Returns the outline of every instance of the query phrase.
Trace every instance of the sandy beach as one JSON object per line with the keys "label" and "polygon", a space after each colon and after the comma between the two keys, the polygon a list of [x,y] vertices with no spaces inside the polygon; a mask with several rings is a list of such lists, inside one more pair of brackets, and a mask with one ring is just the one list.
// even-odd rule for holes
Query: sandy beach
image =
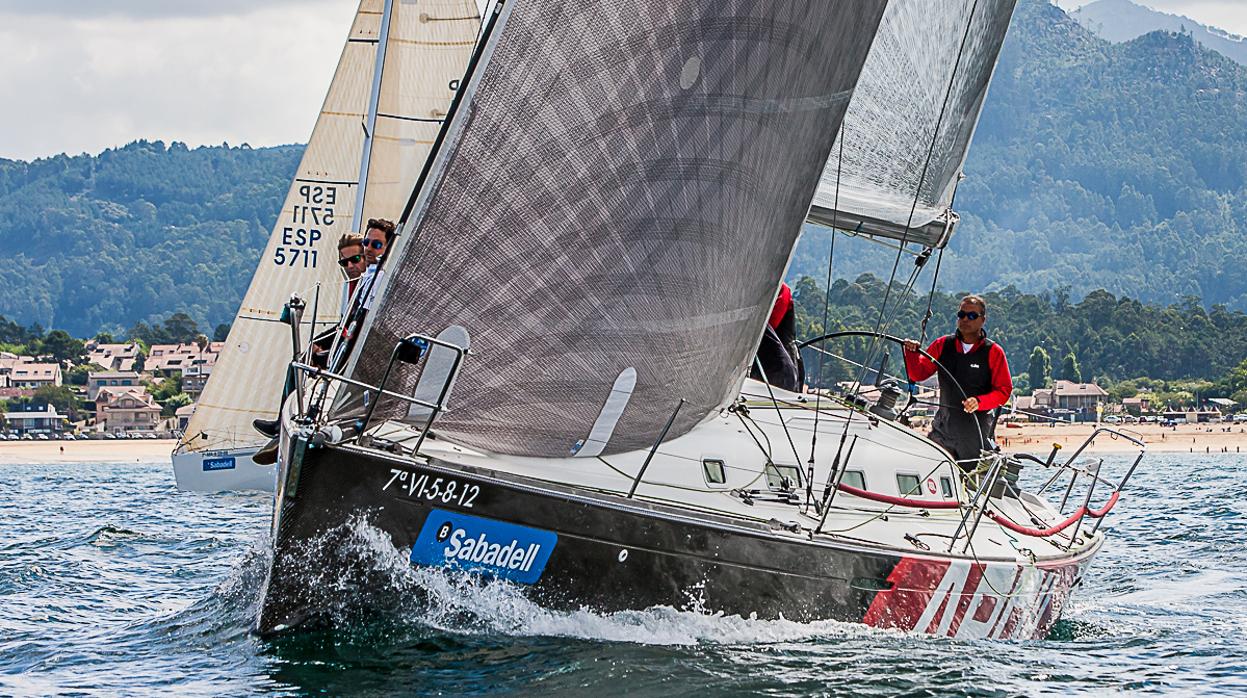
{"label": "sandy beach", "polygon": [[[1144,441],[1149,452],[1247,453],[1247,426],[1240,424],[1180,424],[1175,427],[1164,427],[1154,424],[1126,424],[1122,425],[1102,425]],[[1011,428],[1003,424],[997,427],[997,438],[1004,451],[1025,452],[1044,457],[1048,454],[1053,444],[1061,444],[1063,451],[1079,447],[1097,426],[1093,424],[1061,424],[1053,426],[1027,423],[1018,428]],[[1088,451],[1099,453],[1121,453],[1134,452],[1135,446],[1127,440],[1110,434],[1100,434]]]}
{"label": "sandy beach", "polygon": [[[23,463],[167,462],[176,443],[172,440],[90,440],[86,441],[0,441],[0,465]],[[1114,429],[1144,441],[1149,452],[1247,453],[1247,425],[1215,424],[1181,424],[1171,429],[1152,424],[1118,425]],[[1001,424],[997,430],[998,441],[1004,450],[1012,452],[1026,452],[1045,458],[1053,444],[1059,443],[1066,453],[1082,444],[1095,428],[1093,424],[1054,425],[1025,424],[1018,428],[1011,428]],[[1133,453],[1134,445],[1122,438],[1114,438],[1112,434],[1101,434],[1088,451],[1099,453]]]}
{"label": "sandy beach", "polygon": [[168,462],[176,440],[96,440],[74,441],[0,441],[0,465],[24,463],[53,463]]}

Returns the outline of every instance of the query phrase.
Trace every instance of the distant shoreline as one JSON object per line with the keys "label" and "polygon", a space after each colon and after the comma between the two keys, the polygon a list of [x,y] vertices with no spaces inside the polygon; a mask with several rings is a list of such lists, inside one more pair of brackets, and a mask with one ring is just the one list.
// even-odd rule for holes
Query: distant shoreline
{"label": "distant shoreline", "polygon": [[170,455],[177,442],[172,439],[156,440],[115,440],[55,441],[10,441],[0,442],[0,465],[29,464],[131,463],[171,463]]}
{"label": "distant shoreline", "polygon": [[[0,466],[18,464],[140,463],[170,463],[170,455],[176,444],[176,439],[144,440],[34,441],[0,442]],[[1247,453],[1247,424],[1181,424],[1171,429],[1145,423],[1141,425],[1104,425],[1144,441],[1149,452],[1184,453]],[[1062,455],[1068,456],[1091,434],[1096,426],[1088,423],[1047,425],[1027,423],[1020,428],[997,427],[997,440],[1004,451],[1028,453],[1045,458],[1054,444],[1061,444]],[[1087,452],[1102,454],[1135,452],[1135,446],[1125,439],[1102,433]]]}
{"label": "distant shoreline", "polygon": [[[1149,452],[1230,453],[1247,453],[1247,425],[1239,424],[1203,423],[1199,424],[1181,424],[1172,428],[1151,424],[1100,425],[1143,440]],[[1009,428],[1002,424],[997,427],[996,435],[1000,446],[1005,452],[1024,452],[1046,458],[1053,445],[1059,443],[1066,454],[1079,447],[1097,426],[1089,423],[1047,425],[1027,422],[1020,428]],[[1108,434],[1101,434],[1087,451],[1097,453],[1133,453],[1138,449],[1128,440]]]}

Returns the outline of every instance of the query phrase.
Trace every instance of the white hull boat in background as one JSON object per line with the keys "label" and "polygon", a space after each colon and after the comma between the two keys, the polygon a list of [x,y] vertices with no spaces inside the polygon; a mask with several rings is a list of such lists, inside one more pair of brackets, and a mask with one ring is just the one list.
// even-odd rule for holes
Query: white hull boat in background
{"label": "white hull boat in background", "polygon": [[219,451],[202,451],[174,453],[172,458],[177,488],[187,491],[217,491],[250,490],[273,492],[275,487],[275,465],[263,465],[255,463],[252,459],[256,452],[257,448],[241,448]]}
{"label": "white hull boat in background", "polygon": [[308,312],[298,326],[299,345],[306,347],[311,337],[336,325],[341,315],[343,277],[337,262],[337,241],[345,233],[362,233],[368,218],[398,219],[426,160],[476,43],[480,15],[474,0],[430,0],[412,3],[389,0],[361,0],[333,78],[289,191],[218,361],[173,456],[177,486],[184,490],[273,489],[273,466],[258,466],[249,458],[269,440],[253,430],[252,420],[274,418],[280,405],[291,351],[292,328],[282,320],[284,306],[295,293],[307,300]]}

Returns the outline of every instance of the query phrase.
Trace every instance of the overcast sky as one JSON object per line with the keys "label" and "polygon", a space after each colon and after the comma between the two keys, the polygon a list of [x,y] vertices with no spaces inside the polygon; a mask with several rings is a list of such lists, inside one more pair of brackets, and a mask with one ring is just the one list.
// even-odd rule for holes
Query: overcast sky
{"label": "overcast sky", "polygon": [[[4,46],[0,82],[0,158],[29,159],[61,153],[95,152],[140,138],[183,141],[191,145],[247,142],[257,146],[306,141],[344,41],[358,0],[0,0],[0,46]],[[1142,0],[1144,4],[1247,35],[1247,0]],[[1085,4],[1086,0],[1060,0],[1067,9]]]}

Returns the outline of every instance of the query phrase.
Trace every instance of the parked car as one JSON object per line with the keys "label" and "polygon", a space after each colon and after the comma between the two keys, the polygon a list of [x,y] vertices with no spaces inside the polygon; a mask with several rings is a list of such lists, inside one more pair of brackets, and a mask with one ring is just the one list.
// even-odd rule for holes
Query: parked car
{"label": "parked car", "polygon": [[1121,418],[1115,415],[1110,415],[1104,418],[1104,422],[1108,424],[1118,424],[1122,422]]}
{"label": "parked car", "polygon": [[1235,423],[1240,423],[1247,422],[1247,413],[1240,413],[1232,416],[1232,421]]}

